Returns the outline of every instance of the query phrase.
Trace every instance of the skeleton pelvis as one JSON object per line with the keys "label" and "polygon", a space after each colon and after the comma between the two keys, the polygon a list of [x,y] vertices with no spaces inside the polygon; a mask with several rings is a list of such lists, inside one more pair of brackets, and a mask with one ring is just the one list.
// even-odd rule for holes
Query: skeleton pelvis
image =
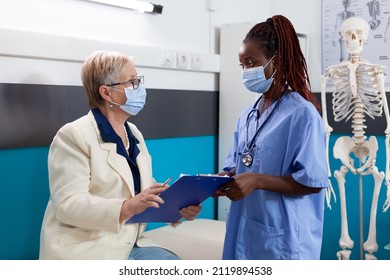
{"label": "skeleton pelvis", "polygon": [[[358,173],[362,172],[374,165],[376,160],[376,154],[378,150],[378,143],[376,137],[371,136],[368,141],[365,141],[361,144],[357,145],[352,138],[347,136],[344,136],[337,139],[334,146],[333,151],[334,156],[336,159],[340,159],[342,163],[352,171]],[[351,156],[352,152],[355,157],[359,158],[362,166],[356,168],[354,165],[354,160]]]}

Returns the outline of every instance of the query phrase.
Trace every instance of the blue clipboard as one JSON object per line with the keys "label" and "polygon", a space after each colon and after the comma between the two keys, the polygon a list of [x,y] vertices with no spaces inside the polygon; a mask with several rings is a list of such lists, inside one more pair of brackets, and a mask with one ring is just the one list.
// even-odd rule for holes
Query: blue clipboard
{"label": "blue clipboard", "polygon": [[210,175],[198,175],[194,176],[190,175],[184,175],[177,180],[166,190],[160,194],[161,198],[164,200],[164,204],[160,204],[160,208],[148,208],[143,212],[136,215],[129,219],[127,223],[161,222],[169,222],[174,223],[180,220],[181,216],[178,210],[191,205],[198,205],[200,204],[209,197],[222,185],[230,181],[235,180],[231,177]]}

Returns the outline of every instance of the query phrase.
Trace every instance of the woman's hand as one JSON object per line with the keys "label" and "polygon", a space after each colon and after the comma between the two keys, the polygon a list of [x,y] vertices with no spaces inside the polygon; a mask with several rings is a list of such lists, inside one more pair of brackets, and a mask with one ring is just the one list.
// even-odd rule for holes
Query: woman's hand
{"label": "woman's hand", "polygon": [[182,217],[189,221],[191,221],[195,219],[200,212],[202,208],[202,206],[200,205],[193,205],[183,208],[179,211]]}
{"label": "woman's hand", "polygon": [[137,214],[142,212],[150,207],[156,208],[160,208],[160,204],[164,203],[163,199],[158,195],[169,187],[167,185],[162,187],[163,184],[159,183],[153,185],[149,188],[145,189],[135,196],[125,201],[122,206],[120,217],[120,222],[126,219],[128,219]]}
{"label": "woman's hand", "polygon": [[177,221],[178,222],[174,223],[169,224],[173,227],[176,227],[182,223],[183,222],[183,218],[189,221],[191,221],[195,219],[196,217],[200,212],[202,207],[201,205],[196,206],[192,205],[194,206],[189,206],[181,209],[179,212],[181,214],[182,218]]}

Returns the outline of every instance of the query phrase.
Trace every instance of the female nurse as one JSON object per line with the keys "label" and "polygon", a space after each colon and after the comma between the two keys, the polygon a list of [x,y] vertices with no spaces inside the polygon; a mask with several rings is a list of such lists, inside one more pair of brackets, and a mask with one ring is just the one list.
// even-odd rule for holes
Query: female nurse
{"label": "female nurse", "polygon": [[221,187],[218,192],[232,200],[227,220],[227,227],[222,259],[319,259],[321,251],[324,210],[324,190],[328,185],[328,175],[325,154],[325,132],[319,112],[319,106],[314,95],[311,91],[306,62],[301,51],[296,31],[290,21],[283,16],[277,15],[253,26],[247,34],[239,51],[239,59],[242,70],[242,79],[245,86],[249,91],[261,94],[258,100],[251,106],[244,110],[237,123],[234,135],[234,143],[224,165],[224,171],[220,173],[234,176],[235,180]]}

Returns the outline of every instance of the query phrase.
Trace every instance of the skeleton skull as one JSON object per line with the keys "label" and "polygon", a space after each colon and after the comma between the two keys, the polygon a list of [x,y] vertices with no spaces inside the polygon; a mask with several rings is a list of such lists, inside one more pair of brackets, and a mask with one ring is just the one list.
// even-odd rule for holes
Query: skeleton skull
{"label": "skeleton skull", "polygon": [[344,7],[346,7],[350,5],[350,0],[343,0],[342,2]]}
{"label": "skeleton skull", "polygon": [[341,33],[344,41],[345,41],[347,49],[350,54],[355,54],[359,53],[363,50],[363,46],[368,37],[369,31],[369,24],[364,20],[360,18],[356,17],[350,17],[344,21],[341,27]]}

